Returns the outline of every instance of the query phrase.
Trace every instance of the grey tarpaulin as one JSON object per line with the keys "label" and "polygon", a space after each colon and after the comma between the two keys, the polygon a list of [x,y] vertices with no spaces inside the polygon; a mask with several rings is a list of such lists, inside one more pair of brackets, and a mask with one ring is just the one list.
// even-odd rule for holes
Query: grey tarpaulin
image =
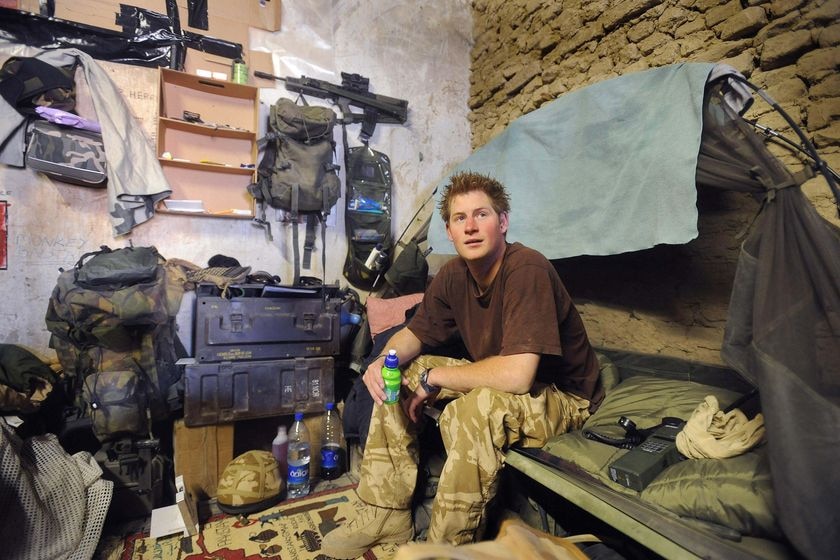
{"label": "grey tarpaulin", "polygon": [[[707,77],[735,71],[730,67],[708,63],[682,63],[625,75],[570,92],[509,124],[506,129],[455,167],[452,172],[467,170],[491,175],[505,184],[511,196],[512,214],[508,238],[538,250],[551,260],[581,255],[608,255],[650,248],[661,243],[683,244],[698,236],[695,176],[702,126],[702,105]],[[439,253],[453,253],[440,217],[434,214],[429,232],[429,244]],[[438,188],[434,204],[438,205],[443,189]]]}
{"label": "grey tarpaulin", "polygon": [[[155,203],[169,196],[171,191],[154,151],[116,86],[105,71],[89,55],[76,49],[62,49],[43,51],[16,46],[0,45],[0,54],[36,57],[55,66],[66,66],[78,61],[82,68],[91,93],[93,104],[102,129],[102,135],[107,159],[108,191],[108,209],[114,232],[117,236],[127,234],[135,227],[153,217]],[[0,147],[0,163],[23,166],[23,152],[25,129],[25,118],[0,98]]]}

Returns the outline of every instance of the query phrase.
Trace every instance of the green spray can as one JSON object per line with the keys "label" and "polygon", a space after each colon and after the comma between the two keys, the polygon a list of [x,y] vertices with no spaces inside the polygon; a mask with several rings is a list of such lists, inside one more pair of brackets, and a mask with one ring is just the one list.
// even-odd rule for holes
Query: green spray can
{"label": "green spray can", "polygon": [[381,370],[385,385],[385,404],[393,404],[398,402],[401,385],[401,373],[398,367],[399,361],[395,349],[390,349],[386,357],[384,364]]}
{"label": "green spray can", "polygon": [[248,69],[247,65],[244,60],[240,59],[235,59],[232,64],[231,73],[231,81],[238,84],[248,84]]}

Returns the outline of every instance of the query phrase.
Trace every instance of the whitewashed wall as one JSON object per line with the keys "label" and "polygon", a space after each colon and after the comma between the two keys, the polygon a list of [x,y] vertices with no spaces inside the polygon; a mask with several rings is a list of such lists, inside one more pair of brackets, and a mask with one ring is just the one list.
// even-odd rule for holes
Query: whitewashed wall
{"label": "whitewashed wall", "polygon": [[[409,121],[405,126],[379,125],[370,146],[389,155],[393,166],[395,205],[392,230],[398,236],[440,177],[470,153],[468,112],[469,74],[472,23],[469,0],[376,0],[313,0],[284,2],[282,31],[271,33],[252,30],[251,45],[273,53],[275,74],[313,77],[340,83],[340,70],[369,76],[373,92],[409,100]],[[0,200],[8,201],[8,268],[0,271],[0,342],[23,345],[48,360],[52,355],[43,318],[60,267],[70,268],[81,254],[107,244],[112,247],[155,245],[166,258],[182,258],[203,266],[215,253],[232,256],[255,270],[265,270],[291,282],[292,268],[291,226],[274,223],[274,243],[267,241],[263,231],[246,220],[158,215],[126,236],[114,238],[107,213],[106,192],[58,183],[32,172],[0,165]],[[102,62],[126,98],[152,141],[157,103],[157,70]],[[335,209],[328,232],[326,281],[346,284],[341,272],[347,248],[343,222],[343,198]],[[266,105],[288,92],[281,88],[262,90],[261,96]],[[313,255],[313,269],[302,273],[321,277],[320,252]],[[352,145],[357,145],[358,124],[349,128]]]}

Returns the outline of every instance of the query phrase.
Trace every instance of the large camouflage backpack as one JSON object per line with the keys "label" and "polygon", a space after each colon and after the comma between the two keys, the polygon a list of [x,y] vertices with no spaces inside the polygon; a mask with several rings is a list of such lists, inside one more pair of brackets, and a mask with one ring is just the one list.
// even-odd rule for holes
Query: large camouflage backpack
{"label": "large camouflage backpack", "polygon": [[334,150],[333,131],[336,120],[336,114],[329,107],[298,105],[289,99],[281,98],[270,107],[269,132],[259,143],[265,147],[264,154],[259,164],[257,182],[249,186],[249,191],[260,204],[261,216],[257,222],[268,227],[265,217],[265,204],[289,213],[293,228],[293,238],[295,274],[294,283],[298,283],[300,276],[300,261],[296,223],[300,214],[307,215],[307,235],[304,246],[303,268],[309,268],[317,222],[321,221],[322,245],[325,235],[325,219],[340,196],[339,166],[334,163]]}
{"label": "large camouflage backpack", "polygon": [[174,321],[184,289],[174,274],[170,274],[162,258],[154,247],[131,247],[113,250],[103,246],[100,251],[83,255],[71,270],[62,271],[50,299],[45,319],[48,330],[52,333],[50,344],[55,349],[66,376],[72,380],[73,391],[80,407],[86,409],[96,436],[103,441],[128,434],[149,435],[151,421],[167,418],[172,408],[178,406],[178,384],[180,375],[175,363],[178,359]]}

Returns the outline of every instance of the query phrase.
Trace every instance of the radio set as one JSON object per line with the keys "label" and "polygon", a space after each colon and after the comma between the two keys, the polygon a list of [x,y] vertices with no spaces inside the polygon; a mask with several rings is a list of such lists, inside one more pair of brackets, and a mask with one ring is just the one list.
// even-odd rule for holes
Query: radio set
{"label": "radio set", "polygon": [[[617,460],[611,464],[608,470],[610,479],[624,486],[641,492],[655,477],[667,467],[684,459],[676,447],[676,437],[686,423],[678,418],[669,417],[664,419],[662,424],[654,431],[639,445],[633,448]],[[619,421],[626,420],[624,416]]]}
{"label": "radio set", "polygon": [[611,464],[607,470],[611,480],[623,486],[640,492],[666,468],[684,459],[676,447],[676,437],[685,425],[685,421],[672,417],[665,417],[660,425],[647,429],[637,429],[634,422],[623,415],[617,422],[627,433],[624,438],[613,438],[588,430],[584,431],[587,438],[630,450]]}

